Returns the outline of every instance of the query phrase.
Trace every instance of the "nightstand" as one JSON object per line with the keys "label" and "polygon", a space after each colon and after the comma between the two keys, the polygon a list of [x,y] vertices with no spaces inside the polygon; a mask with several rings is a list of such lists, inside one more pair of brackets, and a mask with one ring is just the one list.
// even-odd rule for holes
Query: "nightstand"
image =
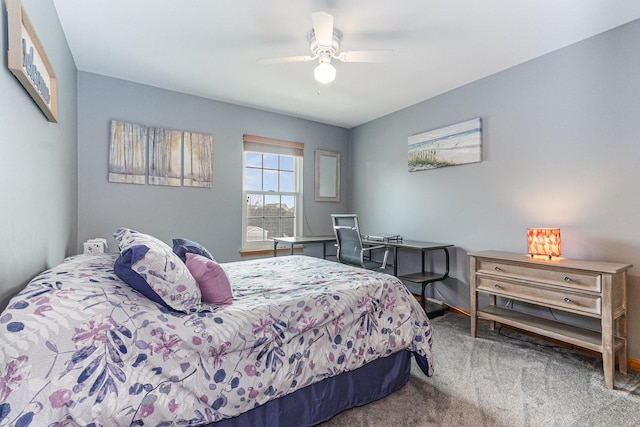
{"label": "nightstand", "polygon": [[[611,390],[614,386],[615,358],[617,354],[620,372],[627,374],[627,270],[633,266],[626,264],[559,258],[540,258],[517,253],[494,251],[470,252],[470,286],[471,336],[476,337],[478,319],[489,320],[492,330],[497,322],[511,326],[601,353],[606,387]],[[502,297],[598,319],[600,323],[600,330],[596,331],[541,317],[531,315],[496,305],[496,297]],[[489,296],[489,305],[478,308],[478,296],[481,292]]]}

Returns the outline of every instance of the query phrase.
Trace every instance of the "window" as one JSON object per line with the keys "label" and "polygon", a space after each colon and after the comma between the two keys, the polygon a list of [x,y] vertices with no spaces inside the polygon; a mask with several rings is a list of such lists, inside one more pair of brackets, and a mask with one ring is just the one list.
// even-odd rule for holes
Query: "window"
{"label": "window", "polygon": [[243,249],[273,248],[273,238],[301,235],[302,222],[302,158],[304,144],[297,142],[285,141],[244,134],[243,163]]}

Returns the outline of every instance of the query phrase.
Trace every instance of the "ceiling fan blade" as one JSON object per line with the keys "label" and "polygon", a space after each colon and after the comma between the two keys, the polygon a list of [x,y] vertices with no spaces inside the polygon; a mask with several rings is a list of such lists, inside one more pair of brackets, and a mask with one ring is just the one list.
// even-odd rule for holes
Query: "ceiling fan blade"
{"label": "ceiling fan blade", "polygon": [[373,51],[348,51],[342,52],[334,57],[339,60],[343,62],[386,62],[391,61],[394,56],[394,50],[375,50]]}
{"label": "ceiling fan blade", "polygon": [[322,11],[312,12],[312,19],[315,37],[317,43],[322,46],[331,46],[333,41],[333,16],[328,13]]}
{"label": "ceiling fan blade", "polygon": [[291,56],[289,57],[282,57],[268,58],[258,59],[258,63],[265,65],[281,63],[297,62],[301,62],[310,61],[315,59],[315,57],[309,56]]}

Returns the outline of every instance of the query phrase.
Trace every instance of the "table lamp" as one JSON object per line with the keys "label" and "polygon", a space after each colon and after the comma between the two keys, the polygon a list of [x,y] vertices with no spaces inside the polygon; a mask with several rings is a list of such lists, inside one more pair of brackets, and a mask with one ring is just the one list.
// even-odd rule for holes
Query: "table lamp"
{"label": "table lamp", "polygon": [[528,252],[531,256],[540,255],[548,256],[549,258],[561,256],[561,249],[560,228],[527,228],[527,238]]}

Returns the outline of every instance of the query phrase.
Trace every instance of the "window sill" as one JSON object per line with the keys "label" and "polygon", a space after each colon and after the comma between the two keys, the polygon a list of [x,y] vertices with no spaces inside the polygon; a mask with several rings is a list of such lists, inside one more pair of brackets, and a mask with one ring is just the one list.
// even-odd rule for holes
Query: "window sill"
{"label": "window sill", "polygon": [[[274,252],[273,249],[244,249],[239,251],[242,258],[246,257],[267,256],[273,256]],[[280,248],[276,250],[278,255],[287,255],[291,252],[289,248]],[[298,247],[294,249],[294,253],[302,253],[304,248]]]}

